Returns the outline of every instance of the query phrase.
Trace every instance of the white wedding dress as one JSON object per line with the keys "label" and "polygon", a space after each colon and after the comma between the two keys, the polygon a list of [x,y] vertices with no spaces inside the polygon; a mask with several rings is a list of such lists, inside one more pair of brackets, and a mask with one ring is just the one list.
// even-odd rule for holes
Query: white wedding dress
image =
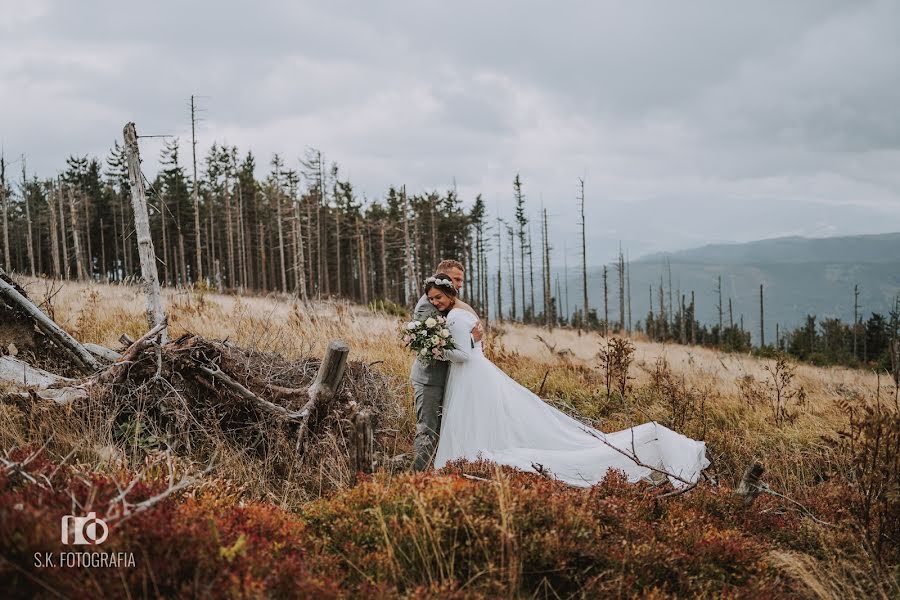
{"label": "white wedding dress", "polygon": [[649,480],[655,472],[642,466],[603,442],[603,440],[629,454],[635,453],[640,462],[679,477],[682,481],[669,477],[675,487],[684,487],[684,481],[695,482],[709,463],[705,456],[705,443],[688,438],[653,421],[611,434],[605,434],[574,419],[554,408],[512,379],[485,357],[480,343],[473,343],[470,332],[478,318],[463,309],[452,309],[448,316],[448,327],[457,348],[445,353],[451,365],[445,391],[439,441],[435,457],[435,468],[441,468],[450,461],[461,459],[476,460],[480,458],[532,472],[542,471],[548,475],[572,485],[588,487],[602,480],[610,468],[623,471],[630,481]]}

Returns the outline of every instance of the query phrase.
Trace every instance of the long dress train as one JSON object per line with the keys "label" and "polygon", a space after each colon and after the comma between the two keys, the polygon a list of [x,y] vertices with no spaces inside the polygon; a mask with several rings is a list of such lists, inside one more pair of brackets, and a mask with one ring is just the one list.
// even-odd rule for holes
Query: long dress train
{"label": "long dress train", "polygon": [[629,454],[634,452],[640,462],[679,477],[682,481],[669,477],[673,485],[680,487],[686,482],[695,482],[709,462],[705,456],[705,442],[691,439],[654,422],[650,422],[621,431],[607,434],[581,423],[548,404],[512,379],[483,355],[481,343],[472,343],[470,333],[477,317],[462,309],[452,309],[448,316],[448,327],[457,348],[444,353],[452,363],[446,385],[439,441],[434,466],[440,468],[450,461],[462,458],[473,460],[481,458],[527,471],[542,472],[572,485],[586,487],[601,481],[610,468],[623,471],[629,480],[651,479],[653,471],[638,464],[603,441]]}

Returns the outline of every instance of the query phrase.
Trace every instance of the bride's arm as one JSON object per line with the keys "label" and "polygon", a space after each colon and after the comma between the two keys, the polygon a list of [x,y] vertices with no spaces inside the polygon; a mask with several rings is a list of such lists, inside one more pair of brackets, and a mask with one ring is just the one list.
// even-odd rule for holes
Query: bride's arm
{"label": "bride's arm", "polygon": [[451,362],[460,363],[467,361],[470,357],[472,343],[471,345],[470,334],[471,324],[455,315],[448,318],[447,327],[449,329],[451,338],[455,344],[456,348],[450,350],[444,349],[444,357]]}

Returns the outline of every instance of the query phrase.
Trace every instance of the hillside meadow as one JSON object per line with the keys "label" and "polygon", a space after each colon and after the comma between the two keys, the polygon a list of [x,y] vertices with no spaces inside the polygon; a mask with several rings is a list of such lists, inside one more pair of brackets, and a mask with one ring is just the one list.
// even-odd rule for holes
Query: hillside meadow
{"label": "hillside meadow", "polygon": [[[251,452],[230,438],[186,424],[186,432],[148,430],[140,410],[127,416],[113,410],[117,392],[63,408],[14,400],[0,388],[0,447],[5,457],[0,477],[0,571],[9,597],[108,595],[138,597],[730,597],[889,598],[898,596],[898,435],[895,387],[887,376],[845,368],[821,368],[632,338],[625,343],[574,330],[491,322],[487,349],[492,359],[512,377],[554,405],[609,432],[652,419],[706,442],[712,463],[707,481],[683,495],[624,482],[614,473],[590,490],[573,489],[548,479],[486,464],[456,464],[438,473],[413,474],[407,469],[416,419],[407,375],[412,357],[400,348],[396,331],[404,316],[335,300],[302,305],[285,296],[239,297],[192,288],[164,290],[172,338],[189,332],[296,364],[321,356],[330,340],[343,339],[350,346],[350,394],[303,457],[285,471],[270,454]],[[30,297],[78,339],[119,349],[122,333],[136,339],[147,330],[140,287],[21,279]],[[154,496],[185,474],[197,480],[113,528],[104,550],[135,550],[138,562],[132,569],[39,569],[32,564],[32,553],[59,548],[59,519],[75,506],[113,507],[126,489],[134,506]],[[354,484],[348,434],[353,407],[367,403],[376,411],[376,473]],[[746,508],[733,491],[745,468],[757,459],[767,469],[762,479],[771,489]],[[34,359],[26,342],[4,340],[3,352]],[[199,441],[175,447],[168,437],[178,432]],[[179,402],[200,402],[183,394]]]}

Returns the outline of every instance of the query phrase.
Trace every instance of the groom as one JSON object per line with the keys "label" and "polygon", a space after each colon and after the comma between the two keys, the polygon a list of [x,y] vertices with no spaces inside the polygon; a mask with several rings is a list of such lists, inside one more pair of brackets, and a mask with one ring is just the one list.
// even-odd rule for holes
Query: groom
{"label": "groom", "polygon": [[[417,423],[414,444],[414,470],[423,471],[429,466],[436,450],[439,431],[444,392],[449,363],[445,361],[434,361],[427,367],[415,359],[410,376],[414,392]],[[464,266],[456,260],[443,260],[438,264],[435,272],[449,275],[458,291],[462,288],[464,281]],[[423,295],[416,304],[413,314],[413,319],[422,321],[439,314],[436,308],[431,305],[426,295]],[[472,336],[476,342],[481,341],[484,332],[480,321],[472,330]]]}

